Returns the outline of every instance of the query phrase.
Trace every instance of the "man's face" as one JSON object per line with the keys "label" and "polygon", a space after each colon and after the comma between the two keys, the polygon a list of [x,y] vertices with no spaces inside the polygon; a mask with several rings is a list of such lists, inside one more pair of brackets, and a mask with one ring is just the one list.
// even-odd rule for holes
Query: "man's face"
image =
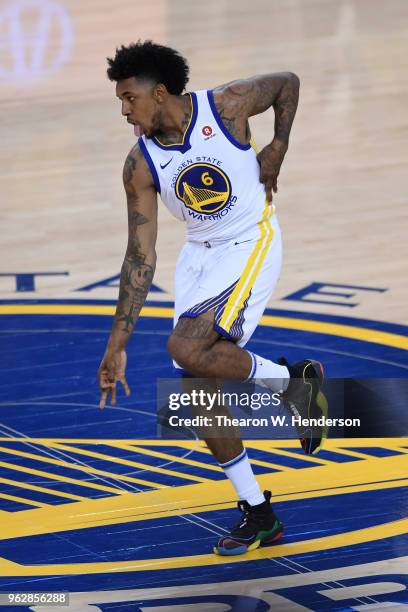
{"label": "man's face", "polygon": [[134,125],[135,135],[140,136],[143,132],[147,137],[151,137],[159,131],[160,123],[160,110],[161,94],[160,87],[148,80],[132,77],[117,82],[116,89],[116,94],[122,103],[122,115],[126,117],[128,122]]}

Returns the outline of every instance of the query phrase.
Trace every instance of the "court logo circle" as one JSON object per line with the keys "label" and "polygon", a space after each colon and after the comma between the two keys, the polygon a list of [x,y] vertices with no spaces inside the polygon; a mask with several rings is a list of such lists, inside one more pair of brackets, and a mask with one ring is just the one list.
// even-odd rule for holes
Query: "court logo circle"
{"label": "court logo circle", "polygon": [[228,203],[231,193],[231,185],[228,177],[221,169],[211,164],[199,163],[195,163],[183,170],[178,177],[175,186],[175,191],[178,199],[182,201],[186,207],[193,210],[198,213],[210,215],[223,209]]}

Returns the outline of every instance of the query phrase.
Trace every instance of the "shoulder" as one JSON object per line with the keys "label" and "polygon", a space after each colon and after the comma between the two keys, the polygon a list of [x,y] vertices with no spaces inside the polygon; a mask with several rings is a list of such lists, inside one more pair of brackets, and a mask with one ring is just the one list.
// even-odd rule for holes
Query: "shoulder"
{"label": "shoulder", "polygon": [[129,152],[125,160],[124,169],[135,170],[144,160],[144,156],[138,141],[132,148]]}
{"label": "shoulder", "polygon": [[214,105],[219,117],[227,131],[239,145],[248,145],[250,138],[250,132],[248,122],[249,113],[248,98],[247,94],[248,86],[246,81],[233,81],[220,86],[212,90]]}
{"label": "shoulder", "polygon": [[154,186],[154,181],[150,170],[138,141],[129,152],[125,160],[123,170],[123,179],[125,186],[131,183],[136,183],[138,187],[147,187]]}
{"label": "shoulder", "polygon": [[230,109],[235,111],[244,110],[246,106],[246,100],[253,87],[253,82],[251,78],[247,79],[235,80],[219,86],[213,89],[214,102],[217,109]]}

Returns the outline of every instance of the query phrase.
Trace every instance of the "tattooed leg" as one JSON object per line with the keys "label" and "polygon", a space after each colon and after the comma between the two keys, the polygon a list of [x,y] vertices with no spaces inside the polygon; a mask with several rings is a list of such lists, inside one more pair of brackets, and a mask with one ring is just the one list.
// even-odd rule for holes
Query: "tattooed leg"
{"label": "tattooed leg", "polygon": [[[220,423],[214,417],[215,415],[226,416],[229,420],[234,416],[226,406],[216,401],[211,407],[211,412],[208,411],[204,400],[203,404],[199,405],[191,406],[191,416],[209,416],[213,417],[212,424],[195,428],[200,438],[204,440],[208,447],[219,463],[225,463],[231,460],[237,456],[242,452],[243,448],[240,429],[236,426]],[[187,393],[191,396],[195,390],[197,397],[207,398],[208,394],[213,397],[217,397],[217,392],[222,392],[223,384],[221,380],[213,378],[184,378],[182,381],[183,392]],[[200,391],[205,392],[200,395]]]}
{"label": "tattooed leg", "polygon": [[223,339],[219,333],[213,328],[214,312],[210,311],[196,318],[180,318],[168,342],[168,349],[170,354],[177,363],[195,376],[200,377],[217,377],[227,379],[245,380],[249,376],[252,365],[251,359],[248,353],[230,341]]}
{"label": "tattooed leg", "polygon": [[[221,373],[201,364],[204,356],[204,364],[208,357],[207,353],[216,354],[219,350],[219,345],[231,345],[232,349],[237,348],[232,342],[222,340],[219,333],[214,330],[213,325],[214,313],[211,311],[194,319],[190,318],[180,318],[169,341],[169,349],[176,361],[195,376],[201,379],[193,379],[189,378],[183,379],[183,391],[191,394],[193,390],[213,394],[222,388]],[[205,440],[208,447],[219,463],[226,463],[241,453],[243,449],[239,427],[222,425],[218,426],[215,422],[212,426],[202,426],[198,431],[201,438]],[[223,415],[233,417],[227,407],[222,404],[217,404],[212,407],[212,414]],[[205,405],[194,407],[192,415],[208,415]],[[194,365],[195,360],[199,363]]]}

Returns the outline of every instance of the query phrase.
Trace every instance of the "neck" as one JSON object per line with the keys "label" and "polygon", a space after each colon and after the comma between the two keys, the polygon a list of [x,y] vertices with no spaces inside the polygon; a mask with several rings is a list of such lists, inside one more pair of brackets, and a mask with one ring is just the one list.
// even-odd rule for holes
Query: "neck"
{"label": "neck", "polygon": [[159,140],[167,144],[171,144],[179,142],[184,135],[192,115],[192,107],[191,96],[187,95],[181,95],[179,96],[171,96],[169,99],[165,109],[163,109],[161,121],[161,126],[158,135]]}

